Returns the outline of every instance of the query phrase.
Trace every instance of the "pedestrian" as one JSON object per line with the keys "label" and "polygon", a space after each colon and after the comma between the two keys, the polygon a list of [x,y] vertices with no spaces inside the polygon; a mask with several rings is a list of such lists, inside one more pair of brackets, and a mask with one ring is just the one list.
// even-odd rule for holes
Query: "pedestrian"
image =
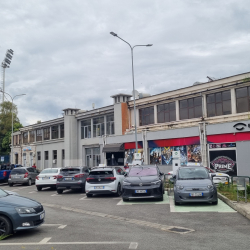
{"label": "pedestrian", "polygon": [[35,162],[32,167],[36,169],[36,167]]}
{"label": "pedestrian", "polygon": [[129,172],[129,166],[127,161],[126,164],[124,167],[125,172]]}

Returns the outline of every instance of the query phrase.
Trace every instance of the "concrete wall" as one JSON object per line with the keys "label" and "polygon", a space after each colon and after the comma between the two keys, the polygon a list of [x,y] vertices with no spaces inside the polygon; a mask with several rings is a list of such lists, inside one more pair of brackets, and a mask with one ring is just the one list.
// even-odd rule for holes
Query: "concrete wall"
{"label": "concrete wall", "polygon": [[249,161],[250,149],[250,141],[242,141],[240,142],[236,142],[236,150],[237,148],[236,155],[237,158],[236,158],[238,170],[238,176],[250,176],[250,165]]}

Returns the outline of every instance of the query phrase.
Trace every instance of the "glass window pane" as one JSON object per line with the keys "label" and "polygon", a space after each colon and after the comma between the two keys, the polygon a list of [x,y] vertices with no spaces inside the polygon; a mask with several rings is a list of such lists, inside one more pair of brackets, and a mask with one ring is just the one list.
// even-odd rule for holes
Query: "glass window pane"
{"label": "glass window pane", "polygon": [[176,111],[174,110],[175,111],[170,111],[170,121],[175,121],[176,119]]}
{"label": "glass window pane", "polygon": [[222,108],[222,103],[217,103],[216,106],[216,115],[218,116],[223,115]]}
{"label": "glass window pane", "polygon": [[166,112],[165,115],[165,122],[170,122],[169,117],[169,112]]}
{"label": "glass window pane", "polygon": [[165,104],[165,108],[164,106],[165,111],[169,111],[169,104]]}
{"label": "glass window pane", "polygon": [[163,105],[159,105],[157,106],[157,110],[158,112],[162,112],[164,109],[164,103]]}
{"label": "glass window pane", "polygon": [[194,98],[194,106],[198,106],[202,105],[202,97],[198,97]]}
{"label": "glass window pane", "polygon": [[194,103],[193,104],[193,99],[188,99],[188,105],[189,109],[191,107],[193,107]]}
{"label": "glass window pane", "polygon": [[236,89],[236,96],[237,98],[246,97],[247,95],[247,87],[242,88]]}
{"label": "glass window pane", "polygon": [[202,106],[197,106],[194,108],[195,112],[194,117],[197,118],[204,116],[202,114]]}
{"label": "glass window pane", "polygon": [[86,155],[91,155],[91,148],[86,148]]}
{"label": "glass window pane", "polygon": [[245,98],[241,98],[237,99],[237,113],[246,112],[250,111],[248,109],[248,99],[247,97]]}
{"label": "glass window pane", "polygon": [[215,104],[214,103],[211,103],[207,104],[207,113],[208,117],[212,117],[215,116]]}
{"label": "glass window pane", "polygon": [[84,127],[81,127],[81,139],[84,139]]}
{"label": "glass window pane", "polygon": [[223,101],[223,115],[231,114],[231,100],[226,100],[228,101]]}
{"label": "glass window pane", "polygon": [[184,100],[180,101],[180,108],[186,108],[187,106],[187,100]]}
{"label": "glass window pane", "polygon": [[194,118],[194,109],[192,108],[190,109],[189,110],[189,117],[187,118],[191,119]]}
{"label": "glass window pane", "polygon": [[250,87],[248,87],[248,96],[250,96]]}
{"label": "glass window pane", "polygon": [[216,102],[221,102],[222,101],[221,97],[221,93],[217,93],[215,94],[216,98]]}
{"label": "glass window pane", "polygon": [[231,93],[229,89],[228,91],[226,91],[222,92],[222,98],[224,101],[227,100],[231,100]]}
{"label": "glass window pane", "polygon": [[188,110],[186,109],[180,109],[180,117],[181,121],[183,119],[188,119]]}
{"label": "glass window pane", "polygon": [[214,103],[215,101],[215,95],[214,94],[210,94],[208,95],[207,96],[207,103]]}
{"label": "glass window pane", "polygon": [[175,110],[175,102],[173,102],[169,104],[169,108],[171,111]]}
{"label": "glass window pane", "polygon": [[162,112],[160,113],[158,113],[157,122],[160,123],[164,123],[165,122],[164,119],[164,113]]}

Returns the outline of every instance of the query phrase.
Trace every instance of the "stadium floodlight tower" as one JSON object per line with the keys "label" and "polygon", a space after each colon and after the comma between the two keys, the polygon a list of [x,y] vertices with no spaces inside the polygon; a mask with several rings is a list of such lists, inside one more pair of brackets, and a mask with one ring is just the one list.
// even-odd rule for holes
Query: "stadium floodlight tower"
{"label": "stadium floodlight tower", "polygon": [[2,100],[2,104],[4,101],[5,85],[5,69],[10,67],[11,62],[14,52],[12,49],[8,49],[6,52],[5,58],[4,59],[1,65],[2,69],[2,80],[1,84]]}

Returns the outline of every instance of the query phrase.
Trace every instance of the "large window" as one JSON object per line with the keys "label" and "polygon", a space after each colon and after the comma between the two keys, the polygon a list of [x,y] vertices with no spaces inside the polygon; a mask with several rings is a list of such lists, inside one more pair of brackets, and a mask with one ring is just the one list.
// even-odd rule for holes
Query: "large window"
{"label": "large window", "polygon": [[49,160],[49,151],[44,151],[44,158],[45,160]]}
{"label": "large window", "polygon": [[91,138],[91,119],[87,120],[81,121],[81,139],[90,138]]}
{"label": "large window", "polygon": [[53,150],[53,160],[57,160],[57,150]]}
{"label": "large window", "polygon": [[173,103],[169,103],[158,105],[157,108],[157,121],[158,123],[162,123],[166,122],[175,121],[176,119],[176,113],[175,102],[171,102]]}
{"label": "large window", "polygon": [[228,91],[218,92],[220,93],[211,94],[207,95],[207,116],[210,117],[224,115],[231,114],[231,94],[229,89]]}
{"label": "large window", "polygon": [[40,129],[36,130],[36,141],[42,141],[42,131],[43,130]]}
{"label": "large window", "polygon": [[62,149],[62,158],[64,161],[65,157],[65,151],[66,150]]}
{"label": "large window", "polygon": [[50,127],[46,128],[43,129],[44,136],[44,140],[50,140]]}
{"label": "large window", "polygon": [[140,126],[151,124],[154,124],[154,107],[152,107],[154,106],[142,109],[139,110],[139,122]]}
{"label": "large window", "polygon": [[23,143],[26,144],[28,143],[28,132],[24,132],[23,135]]}
{"label": "large window", "polygon": [[114,115],[112,114],[113,115],[108,115],[106,118],[106,126],[107,130],[106,134],[109,135],[111,135],[115,133],[114,128]]}
{"label": "large window", "polygon": [[58,139],[59,131],[58,126],[52,126],[52,139]]}
{"label": "large window", "polygon": [[30,141],[29,142],[31,143],[35,141],[35,131],[30,131],[29,134],[30,132],[29,136],[30,134]]}
{"label": "large window", "polygon": [[247,112],[250,111],[250,87],[246,87],[242,88],[236,89],[236,97],[237,113]]}
{"label": "large window", "polygon": [[39,150],[37,153],[37,160],[40,161],[41,159],[41,152]]}
{"label": "large window", "polygon": [[94,118],[93,121],[93,136],[95,137],[104,135],[104,117],[100,117],[98,118]]}
{"label": "large window", "polygon": [[60,138],[64,138],[64,124],[61,124],[60,127]]}
{"label": "large window", "polygon": [[187,99],[185,100],[181,100],[180,103],[180,119],[189,119],[202,117],[202,97],[196,97],[194,98]]}

